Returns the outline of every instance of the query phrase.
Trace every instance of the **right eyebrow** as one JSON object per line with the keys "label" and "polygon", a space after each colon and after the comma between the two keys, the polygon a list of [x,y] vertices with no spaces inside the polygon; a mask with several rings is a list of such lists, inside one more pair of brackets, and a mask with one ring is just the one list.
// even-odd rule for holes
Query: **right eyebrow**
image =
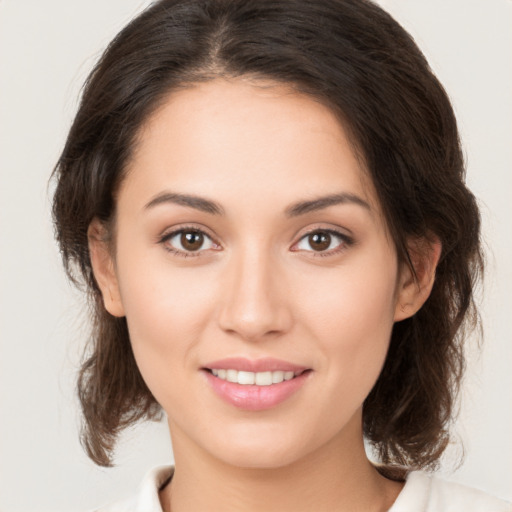
{"label": "right eyebrow", "polygon": [[294,217],[306,214],[315,211],[321,210],[337,204],[355,204],[371,212],[371,208],[368,202],[367,202],[360,197],[354,194],[343,192],[320,197],[310,200],[300,201],[291,205],[286,209],[285,213],[287,217]]}
{"label": "right eyebrow", "polygon": [[194,195],[171,192],[166,191],[157,195],[148,202],[144,207],[145,210],[150,209],[162,204],[169,203],[190,207],[210,214],[223,216],[225,213],[221,205],[212,200]]}

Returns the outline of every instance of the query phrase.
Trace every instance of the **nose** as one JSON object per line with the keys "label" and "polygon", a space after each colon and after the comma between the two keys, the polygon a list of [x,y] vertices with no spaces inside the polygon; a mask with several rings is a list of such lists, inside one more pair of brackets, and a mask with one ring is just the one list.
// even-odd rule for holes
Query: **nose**
{"label": "nose", "polygon": [[247,341],[256,341],[278,336],[288,331],[292,324],[292,313],[287,295],[287,290],[282,272],[280,272],[275,262],[260,250],[246,251],[238,256],[234,256],[223,280],[221,306],[219,314],[219,325],[225,332],[236,335]]}

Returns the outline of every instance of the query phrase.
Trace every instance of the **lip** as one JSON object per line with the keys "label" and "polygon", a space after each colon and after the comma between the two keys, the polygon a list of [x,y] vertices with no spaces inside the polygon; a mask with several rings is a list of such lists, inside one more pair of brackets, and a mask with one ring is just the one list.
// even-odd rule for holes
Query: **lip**
{"label": "lip", "polygon": [[273,371],[292,371],[296,373],[304,371],[308,369],[307,367],[293,364],[286,361],[273,358],[264,358],[251,360],[246,358],[235,357],[231,358],[227,358],[211,362],[203,366],[208,370],[215,369],[234,369],[240,371],[258,372]]}
{"label": "lip", "polygon": [[[243,358],[228,358],[208,363],[202,370],[211,389],[225,402],[239,409],[247,411],[261,411],[273,408],[284,402],[298,392],[307,381],[311,373],[308,368],[273,358],[267,358],[256,360],[251,360]],[[210,369],[235,369],[239,371],[261,372],[268,371],[292,371],[296,373],[303,372],[292,379],[268,386],[248,385],[243,385],[218,378],[211,373]]]}

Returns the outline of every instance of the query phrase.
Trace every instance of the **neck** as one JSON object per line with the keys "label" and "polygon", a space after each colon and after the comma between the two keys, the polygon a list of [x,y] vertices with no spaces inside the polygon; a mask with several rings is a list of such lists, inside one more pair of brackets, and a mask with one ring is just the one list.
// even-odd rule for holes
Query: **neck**
{"label": "neck", "polygon": [[295,512],[320,511],[384,512],[391,506],[403,486],[381,476],[366,457],[359,418],[351,427],[358,435],[349,435],[345,432],[314,452],[286,466],[271,468],[243,468],[227,464],[204,453],[194,445],[185,442],[173,432],[173,442],[176,467],[172,482],[160,493],[164,512],[178,512],[194,510],[209,511],[223,510],[227,512],[243,510],[247,512],[264,510],[268,512],[291,510]]}

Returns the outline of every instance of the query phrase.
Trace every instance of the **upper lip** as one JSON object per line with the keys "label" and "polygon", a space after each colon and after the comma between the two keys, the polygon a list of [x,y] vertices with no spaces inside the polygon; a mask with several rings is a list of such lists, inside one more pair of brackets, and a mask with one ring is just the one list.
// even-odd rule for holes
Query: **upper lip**
{"label": "upper lip", "polygon": [[256,372],[277,371],[292,371],[295,373],[302,372],[308,369],[307,367],[295,364],[285,361],[273,358],[250,359],[238,357],[231,357],[218,360],[207,363],[203,368],[210,369],[234,369],[240,371]]}

